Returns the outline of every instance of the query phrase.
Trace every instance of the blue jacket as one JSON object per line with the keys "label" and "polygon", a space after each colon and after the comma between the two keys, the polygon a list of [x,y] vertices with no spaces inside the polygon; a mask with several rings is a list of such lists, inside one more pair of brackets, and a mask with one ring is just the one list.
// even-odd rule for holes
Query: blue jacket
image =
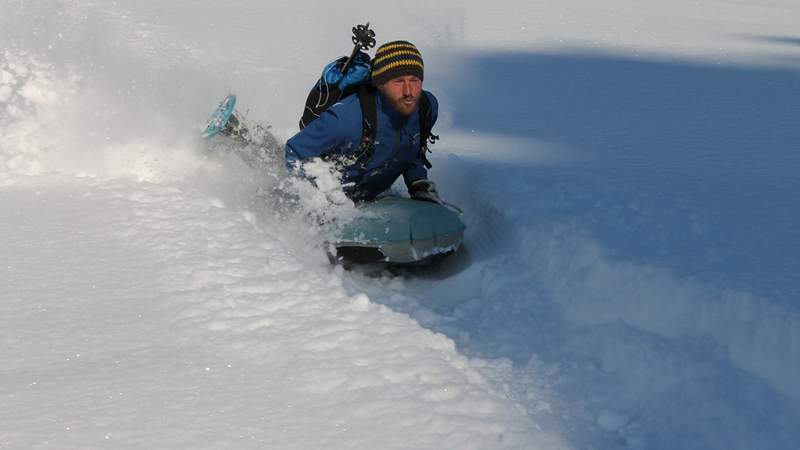
{"label": "blue jacket", "polygon": [[[342,174],[342,184],[353,183],[355,196],[358,200],[371,200],[387,189],[402,175],[407,186],[414,181],[427,178],[427,170],[419,159],[420,141],[419,113],[405,117],[395,110],[381,95],[376,93],[377,122],[373,157],[365,169],[360,168],[351,157],[355,156],[362,139],[362,113],[357,95],[351,95],[328,109],[318,118],[287,141],[285,151],[286,165],[292,171],[298,163],[315,157],[330,156],[339,161],[343,161]],[[438,117],[438,102],[430,92],[422,91],[430,100],[433,124]]]}

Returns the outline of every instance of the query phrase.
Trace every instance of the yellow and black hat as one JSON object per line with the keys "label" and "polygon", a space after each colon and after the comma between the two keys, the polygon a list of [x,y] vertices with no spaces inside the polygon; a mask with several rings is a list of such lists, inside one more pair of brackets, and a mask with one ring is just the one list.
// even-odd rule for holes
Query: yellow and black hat
{"label": "yellow and black hat", "polygon": [[379,47],[372,62],[372,68],[371,77],[373,86],[377,86],[399,76],[412,75],[419,77],[422,81],[424,72],[424,66],[421,54],[417,48],[411,43],[406,41],[394,41],[383,44]]}

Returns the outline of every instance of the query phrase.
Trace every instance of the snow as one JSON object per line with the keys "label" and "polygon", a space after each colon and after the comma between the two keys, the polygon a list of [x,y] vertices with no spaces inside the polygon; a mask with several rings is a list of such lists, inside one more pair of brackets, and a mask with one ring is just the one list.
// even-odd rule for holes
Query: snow
{"label": "snow", "polygon": [[99,446],[107,438],[116,447],[176,447],[275,446],[281,448],[365,448],[378,444],[387,448],[521,448],[534,439],[547,439],[503,393],[490,384],[446,336],[423,329],[409,317],[372,302],[364,294],[349,295],[342,287],[343,272],[325,267],[323,261],[299,258],[268,230],[259,228],[253,218],[188,184],[168,186],[131,181],[63,181],[56,184],[7,188],[2,202],[15,212],[7,215],[1,232],[14,238],[7,245],[4,285],[12,287],[3,301],[4,380],[3,445],[10,448],[38,445],[65,447]]}
{"label": "snow", "polygon": [[[0,233],[0,360],[0,448],[407,448],[790,449],[800,437],[800,282],[800,227],[796,113],[798,106],[798,5],[790,1],[576,2],[383,2],[364,10],[361,2],[309,3],[240,1],[230,8],[216,2],[6,1],[0,2]],[[325,230],[308,218],[352,214],[323,166],[312,167],[323,190],[284,181],[281,164],[261,166],[226,147],[208,149],[198,136],[203,122],[224,95],[234,91],[248,120],[268,124],[280,140],[294,133],[303,98],[322,64],[348,48],[350,26],[370,19],[379,41],[406,38],[420,46],[426,59],[426,87],[438,95],[442,108],[431,174],[444,198],[464,208],[466,250],[434,267],[394,271],[330,266],[324,253]]]}

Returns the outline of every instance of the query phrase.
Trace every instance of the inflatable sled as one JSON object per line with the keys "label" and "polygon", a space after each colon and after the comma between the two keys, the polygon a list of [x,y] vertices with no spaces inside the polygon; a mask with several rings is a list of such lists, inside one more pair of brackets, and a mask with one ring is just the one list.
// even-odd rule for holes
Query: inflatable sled
{"label": "inflatable sled", "polygon": [[336,251],[335,258],[340,261],[360,263],[375,263],[382,262],[394,264],[424,263],[455,252],[461,246],[465,227],[458,214],[446,207],[436,203],[397,197],[387,196],[358,206],[359,214],[351,220],[344,223],[336,230],[333,245]]}

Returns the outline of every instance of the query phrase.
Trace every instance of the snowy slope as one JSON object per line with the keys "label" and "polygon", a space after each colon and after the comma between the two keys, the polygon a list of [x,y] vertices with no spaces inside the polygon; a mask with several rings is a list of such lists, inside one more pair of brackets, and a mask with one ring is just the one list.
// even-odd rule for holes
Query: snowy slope
{"label": "snowy slope", "polygon": [[[160,447],[333,448],[793,448],[800,437],[800,314],[796,273],[800,268],[800,228],[796,112],[800,108],[798,6],[791,1],[575,2],[379,2],[367,11],[360,3],[218,2],[4,1],[0,3],[0,199],[3,207],[0,292],[0,399],[0,446],[10,448]],[[294,133],[300,104],[322,61],[347,50],[349,27],[370,19],[381,41],[407,37],[426,55],[426,86],[438,95],[443,106],[432,174],[446,198],[466,208],[467,252],[434,270],[397,273],[344,272],[327,264],[318,230],[300,213],[290,213],[273,190],[280,171],[254,170],[231,155],[208,152],[197,136],[198,127],[224,93],[235,90],[249,119],[268,123],[282,140]],[[319,197],[305,192],[304,206],[317,208]]]}
{"label": "snowy slope", "polygon": [[152,184],[127,181],[103,182],[64,180],[54,184],[17,185],[3,190],[2,201],[9,209],[1,231],[7,238],[3,282],[6,287],[2,309],[4,359],[3,382],[2,443],[5,448],[45,447],[78,448],[108,445],[113,447],[210,448],[228,447],[313,448],[525,448],[533,443],[549,448],[547,437],[464,357],[455,351],[452,340],[424,329],[408,317],[371,302],[365,295],[348,295],[342,287],[342,275],[309,258],[298,258],[269,230],[260,228],[251,214],[192,186]]}

